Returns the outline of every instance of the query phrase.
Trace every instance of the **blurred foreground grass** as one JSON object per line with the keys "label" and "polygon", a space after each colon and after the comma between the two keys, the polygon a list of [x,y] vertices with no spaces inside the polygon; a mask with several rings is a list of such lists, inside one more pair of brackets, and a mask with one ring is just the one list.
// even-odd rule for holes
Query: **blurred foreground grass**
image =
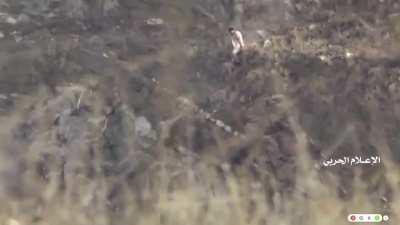
{"label": "blurred foreground grass", "polygon": [[[9,225],[41,224],[48,225],[131,224],[145,225],[158,224],[183,225],[191,224],[224,225],[236,224],[241,225],[247,224],[252,225],[270,224],[281,225],[301,224],[320,225],[340,225],[348,224],[346,216],[350,213],[380,213],[384,210],[377,208],[377,204],[368,192],[368,185],[360,179],[360,170],[356,169],[356,175],[353,185],[354,194],[352,198],[344,201],[337,197],[337,186],[324,183],[312,166],[312,162],[306,157],[299,157],[297,162],[299,170],[296,178],[297,182],[295,190],[292,194],[283,193],[276,189],[276,179],[269,175],[268,185],[249,179],[245,171],[235,175],[229,168],[225,168],[222,178],[207,163],[202,163],[202,172],[191,176],[190,170],[185,171],[179,185],[171,185],[174,179],[171,175],[167,175],[163,169],[145,179],[147,184],[151,184],[139,192],[135,191],[128,183],[117,178],[106,177],[90,179],[79,176],[75,177],[74,185],[68,186],[64,191],[59,191],[59,185],[57,175],[53,174],[47,184],[41,184],[27,174],[21,179],[32,183],[27,186],[39,186],[33,188],[34,192],[19,198],[3,196],[1,207],[1,220],[0,224]],[[386,174],[384,174],[394,192],[391,201],[391,220],[389,224],[397,224],[400,209],[399,190],[400,176],[399,169],[388,160],[385,160]],[[118,196],[110,201],[110,187],[111,195]]]}

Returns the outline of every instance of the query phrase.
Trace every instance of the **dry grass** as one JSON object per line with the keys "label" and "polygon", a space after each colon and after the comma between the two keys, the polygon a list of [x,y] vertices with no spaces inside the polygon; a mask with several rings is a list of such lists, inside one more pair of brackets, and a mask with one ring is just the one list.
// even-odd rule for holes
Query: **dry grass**
{"label": "dry grass", "polygon": [[[24,185],[24,192],[23,196],[5,195],[1,196],[2,202],[0,209],[0,224],[9,225],[39,224],[43,225],[134,224],[142,225],[161,224],[181,225],[192,224],[217,225],[244,224],[253,225],[269,224],[284,225],[299,224],[322,225],[347,225],[346,217],[350,213],[379,213],[383,211],[369,194],[367,184],[361,180],[361,168],[354,168],[356,174],[353,185],[354,194],[351,199],[344,201],[337,197],[337,177],[330,173],[325,173],[323,180],[307,150],[308,146],[305,134],[293,119],[291,122],[296,132],[297,140],[296,149],[298,150],[296,159],[297,171],[295,191],[290,195],[277,189],[277,179],[268,171],[264,171],[269,178],[268,185],[252,179],[248,172],[231,170],[225,166],[223,179],[216,171],[214,164],[205,160],[196,164],[196,170],[185,169],[178,180],[166,165],[174,162],[165,154],[157,164],[162,166],[155,170],[145,172],[139,189],[120,177],[105,177],[100,175],[90,178],[80,173],[72,174],[67,180],[66,189],[60,191],[59,176],[56,162],[50,170],[48,181],[44,181],[35,174],[34,163],[36,159],[26,159],[31,167],[18,178],[8,178],[19,180],[19,185]],[[399,167],[387,157],[383,156],[386,173],[382,174],[393,191],[393,197],[390,201],[392,220],[390,224],[395,224],[400,213],[399,189],[400,179]],[[382,148],[381,153],[384,154],[387,147],[377,137],[376,141]],[[9,166],[3,158],[2,165]],[[110,199],[110,191],[116,195]],[[162,149],[167,153],[168,149]]]}
{"label": "dry grass", "polygon": [[[362,177],[363,168],[353,167],[354,177],[349,185],[353,194],[346,200],[339,197],[340,177],[334,170],[323,171],[316,166],[317,162],[310,155],[309,138],[293,114],[289,119],[289,125],[295,134],[294,161],[296,172],[294,176],[295,185],[292,191],[287,191],[275,173],[263,167],[257,171],[261,175],[257,178],[247,166],[227,165],[223,153],[229,154],[233,146],[244,144],[241,139],[233,137],[227,141],[224,134],[216,137],[218,143],[206,150],[218,153],[199,155],[190,149],[184,149],[178,154],[166,145],[171,125],[161,134],[153,150],[142,154],[138,149],[132,135],[134,116],[127,106],[121,107],[123,112],[132,117],[124,120],[121,132],[128,134],[124,142],[128,153],[122,161],[133,168],[130,172],[109,176],[104,175],[102,168],[104,164],[103,150],[104,108],[108,108],[105,98],[116,99],[108,81],[92,79],[87,81],[81,80],[81,85],[62,88],[58,96],[53,96],[40,87],[36,94],[18,100],[13,114],[1,117],[0,144],[0,225],[129,225],[268,225],[346,225],[348,213],[390,213],[391,219],[389,224],[398,225],[400,220],[400,165],[391,159],[392,154],[385,134],[378,119],[371,125],[373,131],[368,138],[377,149],[383,161],[383,167],[375,175],[366,179]],[[157,56],[149,55],[138,59],[134,62],[124,62],[122,66],[132,73],[155,60],[168,65],[159,81],[173,93],[168,96],[160,89],[159,98],[153,101],[178,114],[169,121],[173,123],[189,114],[180,109],[171,109],[177,96],[183,79],[188,75],[184,71],[186,63],[181,58],[185,51],[180,42],[159,51]],[[76,130],[80,135],[71,141],[71,145],[59,146],[56,139],[57,129],[53,125],[55,115],[69,106],[90,108],[88,116],[70,120],[78,125],[82,118],[88,130]],[[294,29],[292,47],[288,43],[288,37],[284,35],[271,37],[271,47],[265,50],[276,55],[293,47],[297,52],[308,53],[304,31]],[[14,131],[23,120],[36,122],[32,140],[14,140]],[[165,17],[171,24],[182,19],[175,14],[184,13],[173,9],[178,5],[186,12],[191,4],[181,6],[179,0],[169,4]],[[260,118],[271,121],[295,109],[296,104],[286,98],[280,112]],[[123,104],[133,100],[125,91],[131,89],[123,76],[117,81]],[[82,16],[87,9],[83,1],[71,1],[68,6],[74,16]],[[321,93],[330,86],[321,79],[311,81],[309,86]],[[391,194],[389,199],[380,200],[383,190],[371,190],[383,181]],[[104,12],[117,6],[115,1],[92,1],[100,4],[99,10]],[[75,152],[68,165],[70,170],[65,167],[60,149],[67,152]],[[195,19],[188,15],[189,20],[179,23],[178,32],[184,32]],[[265,72],[283,85],[284,81],[277,77],[287,72],[283,71]],[[45,176],[41,175],[43,168],[39,166],[43,156],[47,154],[51,156],[45,159]],[[395,35],[400,36],[397,18],[394,23]],[[346,132],[337,131],[340,143]],[[373,55],[368,48],[364,48],[368,55]],[[142,166],[140,156],[145,159]],[[86,82],[90,88],[84,88]],[[374,112],[377,117],[381,112]]]}

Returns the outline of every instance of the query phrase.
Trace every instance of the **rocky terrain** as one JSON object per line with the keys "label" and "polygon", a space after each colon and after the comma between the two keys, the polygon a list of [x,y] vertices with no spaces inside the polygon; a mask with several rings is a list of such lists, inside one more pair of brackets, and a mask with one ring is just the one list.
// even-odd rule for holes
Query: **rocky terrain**
{"label": "rocky terrain", "polygon": [[[146,224],[247,224],[310,225],[347,224],[348,213],[379,213],[391,215],[387,224],[398,224],[400,220],[400,107],[400,2],[396,0],[185,0],[17,0],[0,0],[0,7],[0,160],[0,223],[8,225],[41,224]],[[240,66],[231,65],[231,48],[227,29],[231,25],[243,30],[247,48]],[[330,158],[380,156],[382,163],[374,165],[324,167],[322,163]]]}

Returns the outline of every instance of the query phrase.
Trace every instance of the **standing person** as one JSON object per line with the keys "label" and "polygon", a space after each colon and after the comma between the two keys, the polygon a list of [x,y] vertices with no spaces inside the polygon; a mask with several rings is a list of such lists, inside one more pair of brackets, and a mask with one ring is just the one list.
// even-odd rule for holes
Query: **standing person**
{"label": "standing person", "polygon": [[233,48],[232,55],[232,59],[235,64],[240,64],[240,56],[242,53],[245,47],[245,46],[242,33],[238,30],[230,26],[228,30],[231,36]]}

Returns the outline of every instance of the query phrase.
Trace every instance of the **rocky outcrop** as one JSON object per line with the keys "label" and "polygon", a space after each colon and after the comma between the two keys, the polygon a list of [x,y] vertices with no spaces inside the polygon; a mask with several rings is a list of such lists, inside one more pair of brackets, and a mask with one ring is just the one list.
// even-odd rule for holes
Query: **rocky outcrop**
{"label": "rocky outcrop", "polygon": [[[25,0],[4,2],[0,7],[0,118],[5,128],[0,130],[0,156],[10,162],[0,166],[0,197],[9,196],[16,199],[34,199],[43,204],[65,194],[85,206],[83,211],[104,204],[105,210],[110,213],[112,222],[119,221],[131,200],[126,198],[125,189],[130,189],[144,210],[171,198],[164,196],[191,185],[206,198],[227,194],[232,177],[266,194],[267,206],[277,211],[284,211],[285,202],[308,202],[316,189],[337,191],[338,202],[351,199],[358,193],[355,187],[360,181],[368,187],[372,203],[388,210],[394,207],[394,193],[398,192],[387,174],[387,168],[395,168],[400,157],[398,111],[400,65],[398,61],[398,27],[397,12],[400,5],[395,1],[324,1],[274,1],[170,1],[89,1]],[[360,167],[360,176],[350,168],[323,168],[320,162],[330,157],[379,154],[386,163],[372,168]],[[231,64],[229,37],[226,32],[227,25],[235,25],[243,30],[247,46],[240,65]],[[315,189],[306,182],[320,185]]]}

